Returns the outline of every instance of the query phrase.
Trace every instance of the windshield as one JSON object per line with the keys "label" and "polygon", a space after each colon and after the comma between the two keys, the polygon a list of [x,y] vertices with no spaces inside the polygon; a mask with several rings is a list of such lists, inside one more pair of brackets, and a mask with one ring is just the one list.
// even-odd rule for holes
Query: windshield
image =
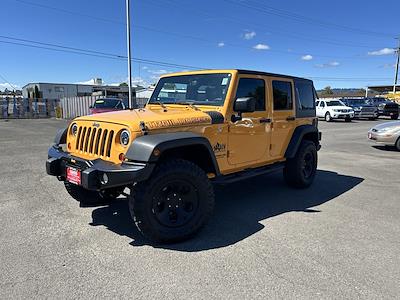
{"label": "windshield", "polygon": [[329,101],[327,102],[327,106],[344,106],[343,102],[342,102],[338,100],[336,102],[336,100],[334,101]]}
{"label": "windshield", "polygon": [[164,104],[192,104],[216,106],[222,106],[224,103],[231,79],[231,74],[225,73],[221,74],[205,74],[187,75],[167,77],[161,78],[158,83],[148,103],[157,103],[161,102]]}
{"label": "windshield", "polygon": [[120,100],[121,99],[113,99],[106,98],[102,99],[97,99],[94,104],[94,108],[117,108],[117,105],[119,108]]}

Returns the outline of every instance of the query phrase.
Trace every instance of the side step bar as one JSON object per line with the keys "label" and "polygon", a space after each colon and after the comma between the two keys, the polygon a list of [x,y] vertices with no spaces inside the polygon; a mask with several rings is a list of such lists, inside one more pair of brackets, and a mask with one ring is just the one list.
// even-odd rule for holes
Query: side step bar
{"label": "side step bar", "polygon": [[271,173],[275,172],[280,171],[284,168],[285,164],[284,162],[279,162],[281,163],[276,163],[271,165],[262,167],[249,169],[233,174],[219,176],[212,180],[213,183],[218,184],[228,184],[232,183],[257,176]]}

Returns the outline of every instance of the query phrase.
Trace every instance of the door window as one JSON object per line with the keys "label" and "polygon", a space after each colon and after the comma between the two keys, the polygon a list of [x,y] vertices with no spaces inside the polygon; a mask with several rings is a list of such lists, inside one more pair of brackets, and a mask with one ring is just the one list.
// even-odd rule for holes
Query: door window
{"label": "door window", "polygon": [[273,88],[274,106],[274,110],[290,110],[293,108],[292,93],[292,86],[290,82],[284,81],[274,81],[272,82]]}
{"label": "door window", "polygon": [[255,110],[258,111],[265,111],[265,84],[264,80],[260,79],[246,78],[241,78],[239,81],[235,99],[240,98],[248,97],[252,97],[256,99],[256,106]]}

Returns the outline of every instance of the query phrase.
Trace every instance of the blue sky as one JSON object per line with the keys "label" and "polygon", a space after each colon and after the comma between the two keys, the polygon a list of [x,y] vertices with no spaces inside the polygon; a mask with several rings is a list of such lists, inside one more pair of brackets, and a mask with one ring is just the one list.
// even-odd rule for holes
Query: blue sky
{"label": "blue sky", "polygon": [[[400,35],[400,0],[365,1],[346,0],[327,1],[313,0],[308,1],[218,0],[189,1],[185,0],[132,0],[132,33],[133,57],[182,65],[173,67],[134,62],[133,67],[135,82],[145,84],[155,82],[161,73],[184,70],[191,66],[205,68],[245,68],[313,78],[317,89],[329,85],[333,87],[363,87],[369,84],[393,84],[395,56],[392,49],[397,43],[394,37]],[[14,39],[23,39],[126,56],[125,29],[125,0],[71,0],[67,1],[35,0],[2,0],[0,6],[2,14],[0,20],[0,89],[12,85],[20,87],[29,82],[86,82],[95,77],[101,77],[108,85],[126,81],[127,75],[126,61],[122,60],[28,47],[9,43],[28,44]]]}

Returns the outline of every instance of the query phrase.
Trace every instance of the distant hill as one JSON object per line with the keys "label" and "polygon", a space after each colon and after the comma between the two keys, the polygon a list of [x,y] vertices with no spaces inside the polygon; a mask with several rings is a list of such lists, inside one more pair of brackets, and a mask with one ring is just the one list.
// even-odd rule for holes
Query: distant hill
{"label": "distant hill", "polygon": [[[323,89],[319,90],[317,90],[317,93],[319,97],[364,97],[365,95],[365,89],[355,88],[332,88],[328,86]],[[370,96],[374,96],[375,94],[371,91],[369,91],[368,95]]]}

